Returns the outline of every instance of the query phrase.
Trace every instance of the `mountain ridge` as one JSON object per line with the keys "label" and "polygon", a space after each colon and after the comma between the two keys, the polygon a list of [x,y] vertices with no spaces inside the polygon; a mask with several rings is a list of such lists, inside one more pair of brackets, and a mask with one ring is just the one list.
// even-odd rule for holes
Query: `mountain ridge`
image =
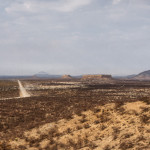
{"label": "mountain ridge", "polygon": [[133,79],[140,80],[150,80],[150,70],[146,70],[148,71],[144,71],[140,73],[133,77]]}

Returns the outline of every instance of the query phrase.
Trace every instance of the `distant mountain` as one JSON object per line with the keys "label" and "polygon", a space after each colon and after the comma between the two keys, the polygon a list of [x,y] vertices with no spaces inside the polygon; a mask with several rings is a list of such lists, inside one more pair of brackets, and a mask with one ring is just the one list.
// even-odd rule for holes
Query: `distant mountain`
{"label": "distant mountain", "polygon": [[45,77],[43,78],[48,77],[49,77],[49,74],[43,71],[40,72],[34,75],[35,76],[41,78]]}
{"label": "distant mountain", "polygon": [[33,77],[28,75],[27,77],[27,75],[23,76],[11,75],[1,75],[0,78],[0,80],[5,80],[16,79],[14,80],[21,79],[29,79]]}
{"label": "distant mountain", "polygon": [[111,76],[115,79],[131,79],[137,75],[135,74],[131,74],[133,75],[120,76]]}
{"label": "distant mountain", "polygon": [[77,76],[72,76],[72,78],[74,78],[78,79],[82,78],[82,75],[75,75]]}
{"label": "distant mountain", "polygon": [[33,76],[35,78],[61,78],[61,75],[51,75],[43,71],[42,71],[38,73]]}
{"label": "distant mountain", "polygon": [[[62,79],[62,75],[52,75],[54,74],[51,75],[43,71],[42,71],[38,73],[33,75],[0,75],[0,80],[5,80],[16,79],[14,80],[21,79]],[[77,76],[70,76],[75,79],[79,79],[83,76],[81,75],[79,75]]]}
{"label": "distant mountain", "polygon": [[70,75],[64,75],[63,74],[62,79],[72,79],[72,76]]}
{"label": "distant mountain", "polygon": [[134,74],[126,76],[127,79],[131,79],[135,77],[136,75],[137,74]]}
{"label": "distant mountain", "polygon": [[140,73],[134,77],[133,78],[133,79],[140,80],[150,80],[150,70],[146,71]]}

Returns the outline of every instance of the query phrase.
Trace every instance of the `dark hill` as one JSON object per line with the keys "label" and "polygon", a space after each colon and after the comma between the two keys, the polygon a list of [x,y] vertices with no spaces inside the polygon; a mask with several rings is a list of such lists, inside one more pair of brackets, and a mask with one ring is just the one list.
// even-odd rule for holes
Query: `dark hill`
{"label": "dark hill", "polygon": [[51,75],[47,73],[42,71],[43,72],[40,72],[34,75],[35,78],[61,78],[61,75]]}
{"label": "dark hill", "polygon": [[133,78],[133,79],[140,80],[150,80],[150,70],[146,71],[140,73],[134,77]]}

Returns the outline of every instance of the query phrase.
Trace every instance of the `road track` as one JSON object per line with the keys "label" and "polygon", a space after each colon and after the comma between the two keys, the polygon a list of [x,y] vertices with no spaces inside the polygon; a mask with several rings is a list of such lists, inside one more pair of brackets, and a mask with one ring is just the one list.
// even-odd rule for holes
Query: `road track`
{"label": "road track", "polygon": [[20,93],[20,97],[30,97],[30,95],[23,86],[21,82],[18,80],[19,87]]}

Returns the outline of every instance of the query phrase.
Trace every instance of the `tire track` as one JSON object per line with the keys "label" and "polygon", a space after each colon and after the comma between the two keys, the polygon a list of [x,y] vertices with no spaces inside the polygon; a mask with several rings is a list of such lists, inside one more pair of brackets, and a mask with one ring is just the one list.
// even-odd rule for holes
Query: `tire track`
{"label": "tire track", "polygon": [[23,86],[21,82],[18,80],[19,87],[20,93],[20,97],[30,97],[30,95]]}

